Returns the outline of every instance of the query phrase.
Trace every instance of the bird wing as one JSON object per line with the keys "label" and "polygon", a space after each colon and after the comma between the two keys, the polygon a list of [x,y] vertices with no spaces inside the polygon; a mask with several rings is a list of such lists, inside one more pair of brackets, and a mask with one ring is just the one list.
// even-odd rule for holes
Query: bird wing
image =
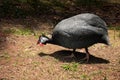
{"label": "bird wing", "polygon": [[[68,40],[78,40],[83,39],[83,40],[89,37],[93,37],[100,36],[104,34],[106,34],[106,32],[103,28],[99,27],[94,27],[86,23],[85,21],[80,20],[78,21],[71,22],[65,23],[67,24],[62,24],[56,27],[56,29],[54,31],[54,35],[57,37],[58,34],[62,36],[64,36],[68,38],[70,39]],[[68,24],[69,23],[69,26]]]}
{"label": "bird wing", "polygon": [[88,24],[94,27],[99,27],[104,29],[107,30],[107,24],[104,22],[106,21],[104,21],[98,16],[94,14],[88,13],[83,13],[85,14],[81,14],[74,16],[68,20],[73,19],[74,21],[77,20],[75,21],[83,20]]}

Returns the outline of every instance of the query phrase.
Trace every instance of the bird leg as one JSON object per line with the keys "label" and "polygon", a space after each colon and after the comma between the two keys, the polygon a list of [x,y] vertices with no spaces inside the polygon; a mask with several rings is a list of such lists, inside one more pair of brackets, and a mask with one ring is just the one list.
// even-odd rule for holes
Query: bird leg
{"label": "bird leg", "polygon": [[90,54],[88,51],[88,48],[85,48],[86,53],[86,57],[85,57],[82,59],[80,60],[87,60],[88,63]]}
{"label": "bird leg", "polygon": [[75,51],[77,50],[75,49],[73,49],[73,53],[70,55],[74,55],[72,56],[76,57]]}
{"label": "bird leg", "polygon": [[68,57],[75,57],[75,50],[77,49],[73,49],[72,54]]}

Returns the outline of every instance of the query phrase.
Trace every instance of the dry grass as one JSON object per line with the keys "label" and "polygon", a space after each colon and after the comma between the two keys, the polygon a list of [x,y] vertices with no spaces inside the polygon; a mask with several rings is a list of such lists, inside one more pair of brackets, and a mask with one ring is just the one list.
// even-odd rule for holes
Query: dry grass
{"label": "dry grass", "polygon": [[[1,40],[0,40],[2,44],[5,44],[3,48],[0,48],[0,80],[119,80],[120,78],[120,44],[120,38],[117,36],[118,32],[116,32],[116,36],[114,40],[114,32],[113,30],[109,30],[109,34],[111,45],[112,46],[106,46],[101,44],[97,44],[91,47],[90,48],[91,58],[89,63],[86,63],[79,61],[72,57],[69,57],[69,56],[71,52],[67,49],[62,47],[49,44],[43,47],[39,47],[39,45],[36,45],[37,38],[35,36],[31,35],[25,35],[27,36],[20,35],[16,35],[12,34],[8,36],[5,36],[1,37],[6,39],[6,41],[5,42]],[[78,55],[80,55],[80,56],[78,59],[82,58],[80,57],[85,55],[80,53],[79,54],[80,50],[77,50]]]}

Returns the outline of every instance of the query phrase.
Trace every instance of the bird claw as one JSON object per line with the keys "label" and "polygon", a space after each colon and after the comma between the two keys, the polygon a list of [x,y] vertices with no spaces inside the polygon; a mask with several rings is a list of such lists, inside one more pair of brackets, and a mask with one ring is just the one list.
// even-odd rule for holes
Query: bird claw
{"label": "bird claw", "polygon": [[87,57],[85,57],[79,60],[86,60],[87,64],[89,60],[89,57],[85,56]]}
{"label": "bird claw", "polygon": [[67,57],[73,58],[71,57],[75,57],[74,54],[72,54],[69,56]]}

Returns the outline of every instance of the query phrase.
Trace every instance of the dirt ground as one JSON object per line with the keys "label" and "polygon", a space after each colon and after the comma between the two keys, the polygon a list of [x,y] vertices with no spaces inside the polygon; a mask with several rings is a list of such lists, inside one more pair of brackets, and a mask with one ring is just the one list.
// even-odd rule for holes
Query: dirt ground
{"label": "dirt ground", "polygon": [[[44,45],[46,46],[41,47],[38,45],[36,45],[36,43],[38,39],[38,37],[31,35],[24,35],[8,34],[0,33],[0,80],[120,80],[120,39],[118,35],[119,35],[117,31],[115,32],[111,30],[109,30],[109,34],[111,46],[106,46],[102,44],[98,44],[94,45],[89,48],[89,52],[91,53],[89,63],[83,62],[85,61],[80,61],[81,58],[85,56],[85,54],[84,49],[78,49],[76,53],[77,53],[78,56],[77,59],[73,57],[70,57],[71,53],[72,50],[67,49],[62,47],[50,44]],[[115,37],[114,35],[115,33]]]}

